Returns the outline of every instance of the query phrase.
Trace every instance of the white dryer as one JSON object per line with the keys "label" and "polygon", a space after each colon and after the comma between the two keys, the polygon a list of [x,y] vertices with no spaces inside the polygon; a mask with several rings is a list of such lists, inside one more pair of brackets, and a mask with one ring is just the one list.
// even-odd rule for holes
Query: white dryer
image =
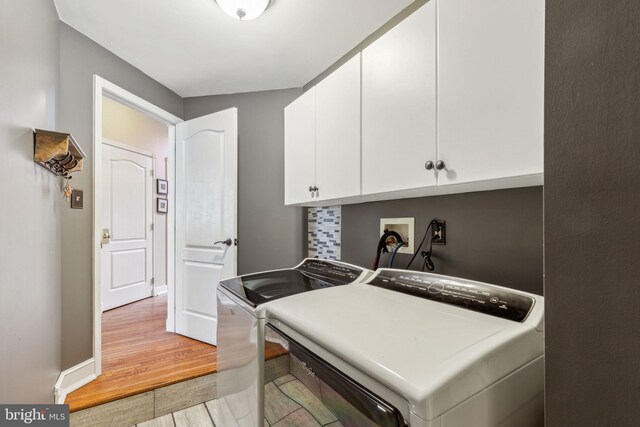
{"label": "white dryer", "polygon": [[[267,336],[276,334],[289,350],[290,368],[281,380],[275,380],[274,397],[281,391],[295,401],[303,388],[299,385],[283,387],[284,380],[301,382],[310,393],[304,400],[315,401],[313,405],[298,402],[302,407],[324,405],[323,419],[331,421],[331,414],[344,426],[479,427],[538,427],[543,425],[543,397],[544,371],[543,322],[544,302],[542,297],[497,286],[447,276],[401,270],[380,269],[364,284],[326,289],[273,302],[267,305]],[[272,412],[282,406],[269,402],[269,394],[264,403]],[[298,411],[290,415],[300,418],[304,411]],[[307,417],[311,426],[318,416]],[[295,421],[294,425],[305,426],[303,421]],[[298,390],[289,396],[288,388]],[[276,418],[264,422],[271,424]]]}

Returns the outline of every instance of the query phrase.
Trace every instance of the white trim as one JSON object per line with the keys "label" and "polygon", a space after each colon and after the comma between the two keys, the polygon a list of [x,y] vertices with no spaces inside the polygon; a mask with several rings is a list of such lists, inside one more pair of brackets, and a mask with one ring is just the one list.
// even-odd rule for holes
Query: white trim
{"label": "white trim", "polygon": [[95,375],[99,376],[102,372],[101,337],[101,317],[102,313],[101,298],[102,291],[101,284],[101,237],[98,230],[102,223],[101,218],[101,200],[102,194],[101,186],[96,184],[96,178],[102,176],[102,96],[104,92],[102,79],[94,75],[94,100],[93,98],[94,115],[93,119],[94,129],[93,146],[94,144],[93,167],[93,187],[94,192],[93,203],[93,216],[92,227],[94,232],[93,241],[92,265],[93,269],[93,292],[94,296],[93,307],[93,354],[95,362]]}
{"label": "white trim", "polygon": [[175,332],[175,231],[175,176],[176,137],[176,130],[175,126],[169,126],[168,133],[169,147],[167,161],[166,178],[168,182],[168,197],[169,209],[166,215],[167,231],[166,239],[167,243],[166,264],[166,275],[168,291],[168,306],[166,328],[167,332]]}
{"label": "white trim", "polygon": [[235,181],[233,190],[235,194],[234,201],[234,238],[233,251],[234,259],[234,276],[238,276],[238,247],[237,243],[238,237],[238,214],[239,192],[239,167],[238,163],[239,159],[239,115],[238,108],[234,107],[235,113],[234,115],[235,123],[234,158]]}
{"label": "white trim", "polygon": [[157,286],[156,282],[157,278],[157,273],[156,269],[158,264],[156,258],[158,255],[156,250],[157,236],[157,217],[158,213],[156,211],[157,183],[156,178],[157,174],[155,154],[152,159],[152,174],[151,178],[152,182],[151,184],[152,190],[151,198],[152,220],[152,264],[151,268],[152,274],[152,296],[157,296],[156,290]]}
{"label": "white trim", "polygon": [[[169,151],[168,156],[172,160],[175,149],[175,125],[184,121],[176,116],[121,88],[97,75],[94,75],[93,108],[93,217],[92,225],[93,229],[92,263],[93,273],[93,348],[94,372],[96,377],[102,373],[101,341],[101,246],[101,212],[102,188],[101,184],[102,170],[102,97],[105,96],[128,106],[166,124],[169,128]],[[167,262],[173,262],[174,258],[172,254],[174,237],[173,236],[174,228],[170,228],[167,237],[169,242]],[[173,276],[167,275],[168,289],[173,289]],[[173,220],[172,206],[170,204],[168,220]],[[173,179],[173,173],[169,169],[168,174],[169,179]],[[172,313],[172,305],[169,305],[169,317]],[[173,167],[173,161],[169,162]]]}
{"label": "white trim", "polygon": [[76,390],[90,382],[96,378],[95,369],[95,361],[93,357],[60,373],[57,381],[54,387],[54,398],[56,404],[63,404],[68,394]]}
{"label": "white trim", "polygon": [[167,293],[168,291],[168,287],[165,283],[164,285],[154,286],[154,292],[153,296],[159,296]]}
{"label": "white trim", "polygon": [[142,155],[154,159],[154,176],[155,174],[155,160],[156,156],[155,153],[147,151],[143,149],[130,145],[105,138],[102,138],[102,143],[127,151]]}
{"label": "white trim", "polygon": [[94,84],[102,89],[101,94],[111,99],[126,105],[155,119],[160,121],[169,126],[183,122],[182,119],[162,109],[139,97],[94,74]]}

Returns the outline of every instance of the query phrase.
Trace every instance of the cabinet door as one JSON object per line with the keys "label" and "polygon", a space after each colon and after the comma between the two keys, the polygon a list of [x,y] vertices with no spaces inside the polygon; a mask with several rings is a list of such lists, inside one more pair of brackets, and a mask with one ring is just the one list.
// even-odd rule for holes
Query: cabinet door
{"label": "cabinet door", "polygon": [[315,166],[315,88],[311,88],[288,106],[284,109],[285,124],[285,204],[292,204],[308,202],[312,200],[312,194],[309,190],[309,186],[314,186],[316,181]]}
{"label": "cabinet door", "polygon": [[360,195],[360,144],[361,140],[360,125],[360,53],[322,81],[316,87],[316,156],[318,196],[318,200],[323,200]]}
{"label": "cabinet door", "polygon": [[446,170],[439,173],[438,184],[479,181],[490,179],[541,173],[543,169],[543,137],[544,1],[528,0],[438,0],[438,158],[446,163]]}
{"label": "cabinet door", "polygon": [[436,170],[426,170],[424,166],[427,160],[435,162],[436,146],[436,10],[435,1],[430,1],[368,47],[362,52],[362,194],[368,194],[436,185]]}

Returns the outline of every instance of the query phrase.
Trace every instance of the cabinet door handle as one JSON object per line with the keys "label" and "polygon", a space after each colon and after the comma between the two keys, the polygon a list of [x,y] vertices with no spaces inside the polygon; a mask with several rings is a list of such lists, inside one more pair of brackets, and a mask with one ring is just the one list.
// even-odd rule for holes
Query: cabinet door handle
{"label": "cabinet door handle", "polygon": [[434,163],[430,160],[425,163],[425,169],[428,170],[432,170],[434,167]]}
{"label": "cabinet door handle", "polygon": [[313,192],[314,191],[314,187],[313,186],[309,186],[309,192]]}
{"label": "cabinet door handle", "polygon": [[441,170],[445,168],[446,166],[443,160],[438,160],[435,165],[435,167],[437,170]]}
{"label": "cabinet door handle", "polygon": [[317,192],[319,189],[317,186],[314,186],[312,191]]}

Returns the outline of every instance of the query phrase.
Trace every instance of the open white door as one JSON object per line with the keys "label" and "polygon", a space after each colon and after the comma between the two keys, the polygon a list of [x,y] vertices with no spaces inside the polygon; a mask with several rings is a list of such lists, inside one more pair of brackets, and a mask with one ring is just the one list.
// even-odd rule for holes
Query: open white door
{"label": "open white door", "polygon": [[216,309],[216,289],[220,280],[236,275],[237,176],[237,108],[227,110],[181,123],[176,126],[176,156],[175,167],[176,193],[174,199],[176,203],[176,251],[175,288],[176,332],[201,341],[216,345],[217,314]]}
{"label": "open white door", "polygon": [[153,233],[152,229],[153,213],[153,159],[148,156],[103,143],[102,181],[104,198],[102,205],[103,236],[102,243],[102,311],[107,310],[152,296],[153,246]]}

